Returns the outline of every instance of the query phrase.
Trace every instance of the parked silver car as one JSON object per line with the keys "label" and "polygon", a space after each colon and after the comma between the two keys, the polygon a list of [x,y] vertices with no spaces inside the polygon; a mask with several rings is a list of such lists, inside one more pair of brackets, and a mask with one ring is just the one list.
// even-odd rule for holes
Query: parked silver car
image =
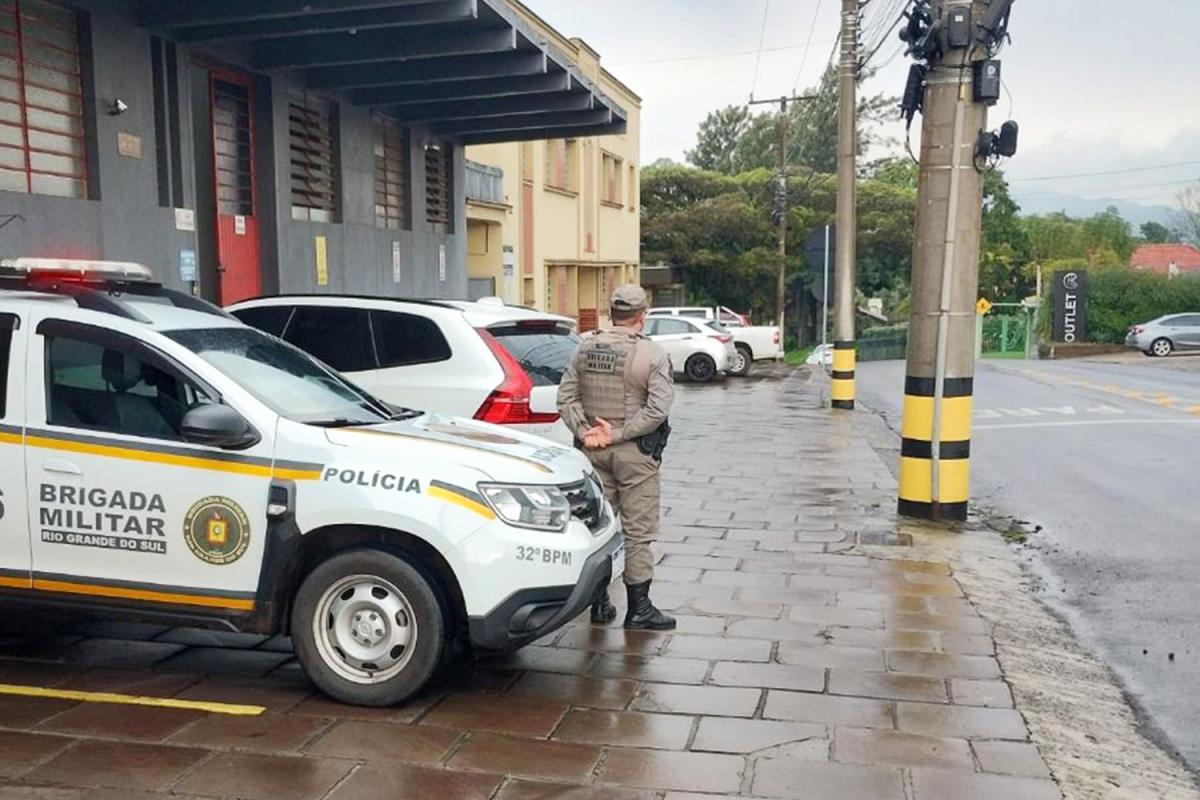
{"label": "parked silver car", "polygon": [[1177,350],[1193,350],[1200,349],[1200,313],[1166,315],[1140,325],[1132,326],[1125,340],[1126,346],[1136,348],[1149,356],[1164,357]]}

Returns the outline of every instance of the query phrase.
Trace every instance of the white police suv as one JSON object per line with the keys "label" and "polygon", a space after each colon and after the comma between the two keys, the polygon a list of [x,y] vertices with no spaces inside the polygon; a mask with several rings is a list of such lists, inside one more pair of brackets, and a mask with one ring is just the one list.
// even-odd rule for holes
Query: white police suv
{"label": "white police suv", "polygon": [[18,613],[23,604],[54,604],[101,616],[135,617],[293,637],[298,658],[316,685],[343,702],[371,705],[395,704],[419,690],[446,661],[453,645],[465,641],[478,650],[511,650],[571,620],[622,567],[623,552],[617,523],[585,458],[572,450],[494,425],[386,406],[306,354],[192,296],[163,288],[138,264],[20,259],[0,264],[0,615]]}

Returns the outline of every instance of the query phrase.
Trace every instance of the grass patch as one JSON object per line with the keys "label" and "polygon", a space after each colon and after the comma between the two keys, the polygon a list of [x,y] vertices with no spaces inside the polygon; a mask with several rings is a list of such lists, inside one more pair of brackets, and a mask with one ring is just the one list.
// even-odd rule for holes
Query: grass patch
{"label": "grass patch", "polygon": [[804,364],[807,359],[812,353],[814,349],[812,346],[807,348],[790,351],[785,354],[785,363],[791,365]]}

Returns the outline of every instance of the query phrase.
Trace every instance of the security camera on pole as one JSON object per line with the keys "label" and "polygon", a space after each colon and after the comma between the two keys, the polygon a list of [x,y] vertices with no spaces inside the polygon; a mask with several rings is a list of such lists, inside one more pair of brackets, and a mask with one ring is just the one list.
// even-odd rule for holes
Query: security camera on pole
{"label": "security camera on pole", "polygon": [[1017,125],[1011,122],[995,134],[987,130],[987,109],[1000,98],[1000,62],[994,58],[1008,39],[1007,30],[1013,0],[913,0],[901,38],[909,44],[908,53],[916,59],[904,97],[903,111],[910,124],[917,111],[923,116],[908,355],[904,400],[898,508],[902,515],[924,519],[964,521],[968,513],[970,448],[983,184],[986,171],[1017,151]]}

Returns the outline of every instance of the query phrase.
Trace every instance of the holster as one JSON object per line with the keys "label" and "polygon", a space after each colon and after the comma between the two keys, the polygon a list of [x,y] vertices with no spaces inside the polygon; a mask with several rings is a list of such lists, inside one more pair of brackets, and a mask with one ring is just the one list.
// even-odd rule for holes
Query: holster
{"label": "holster", "polygon": [[652,456],[655,460],[661,462],[672,429],[668,421],[664,421],[656,430],[635,439],[638,449],[645,455]]}

